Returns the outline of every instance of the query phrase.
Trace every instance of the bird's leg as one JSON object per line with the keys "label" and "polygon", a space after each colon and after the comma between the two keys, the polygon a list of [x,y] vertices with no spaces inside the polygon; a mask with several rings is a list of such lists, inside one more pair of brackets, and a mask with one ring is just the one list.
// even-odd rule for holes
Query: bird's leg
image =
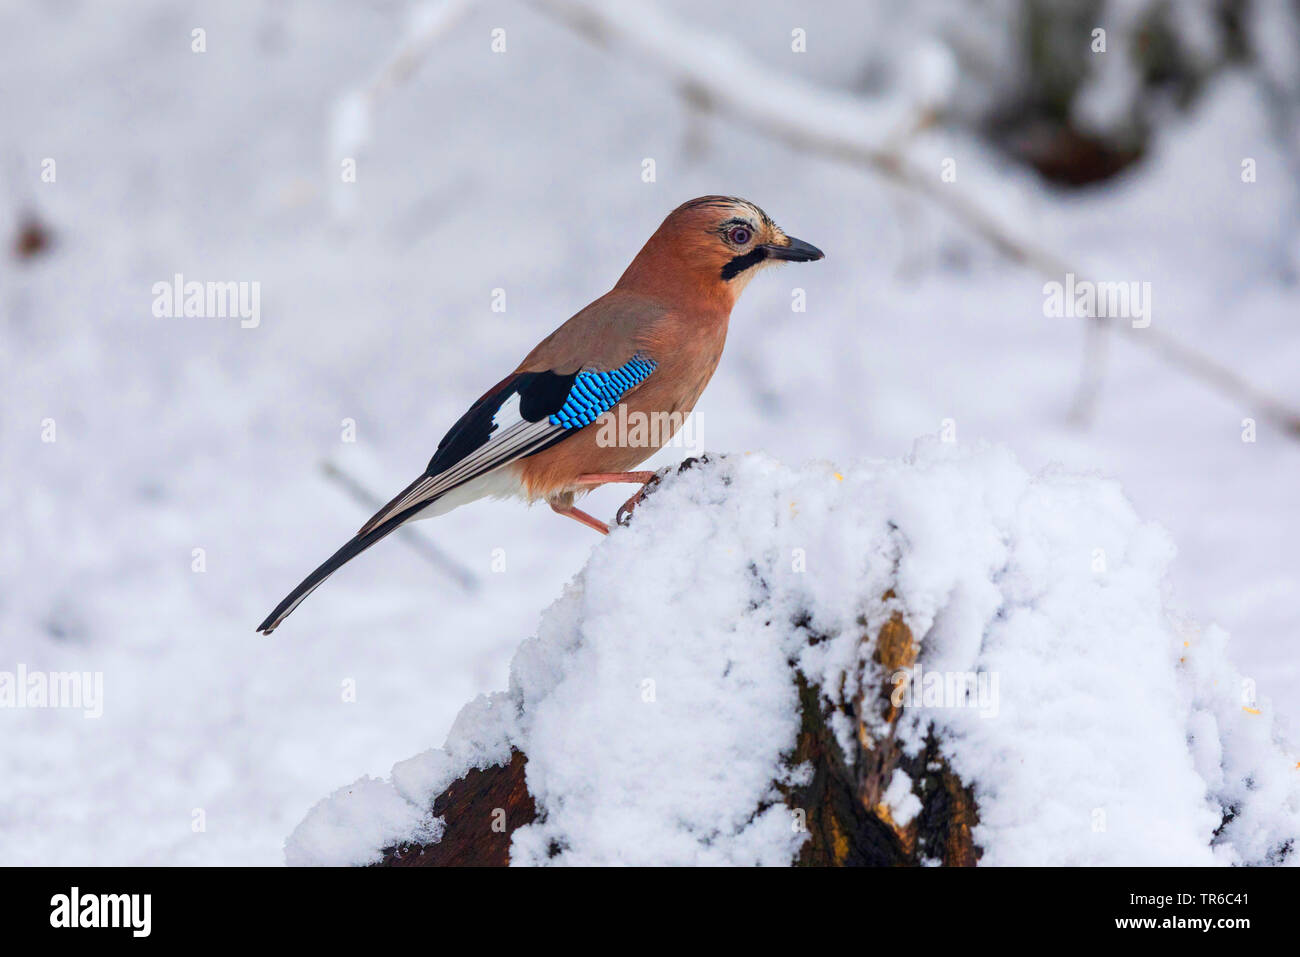
{"label": "bird's leg", "polygon": [[633,471],[631,472],[597,473],[585,473],[578,476],[575,484],[581,486],[597,486],[612,483],[639,483],[643,485],[654,479],[657,473],[648,471]]}
{"label": "bird's leg", "polygon": [[610,530],[607,524],[570,504],[562,504],[553,500],[550,504],[553,510],[558,514],[569,517],[602,534],[608,535]]}

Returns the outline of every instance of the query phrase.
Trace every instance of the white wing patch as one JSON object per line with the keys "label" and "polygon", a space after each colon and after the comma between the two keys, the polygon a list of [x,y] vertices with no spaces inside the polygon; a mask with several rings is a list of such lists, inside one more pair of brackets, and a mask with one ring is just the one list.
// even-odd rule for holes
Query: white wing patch
{"label": "white wing patch", "polygon": [[530,422],[523,418],[520,411],[520,395],[514,392],[493,415],[494,431],[487,442],[444,471],[429,478],[432,483],[429,494],[437,494],[459,483],[521,457],[565,430],[561,427],[550,424],[546,419],[536,422]]}

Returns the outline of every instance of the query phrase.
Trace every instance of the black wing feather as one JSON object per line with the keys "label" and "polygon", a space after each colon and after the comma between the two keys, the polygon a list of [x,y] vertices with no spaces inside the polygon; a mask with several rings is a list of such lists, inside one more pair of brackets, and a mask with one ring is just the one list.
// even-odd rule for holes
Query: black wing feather
{"label": "black wing feather", "polygon": [[454,424],[441,441],[424,474],[432,477],[441,473],[486,444],[497,427],[494,418],[503,405],[515,394],[520,395],[520,413],[527,421],[536,422],[560,410],[572,387],[577,373],[563,375],[548,371],[521,373],[510,377],[482,397]]}

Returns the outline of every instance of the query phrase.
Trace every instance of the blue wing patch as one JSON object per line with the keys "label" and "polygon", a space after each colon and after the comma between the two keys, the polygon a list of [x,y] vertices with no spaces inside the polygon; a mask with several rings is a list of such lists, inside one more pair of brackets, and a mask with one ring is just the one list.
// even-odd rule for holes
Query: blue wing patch
{"label": "blue wing patch", "polygon": [[584,427],[615,406],[622,396],[648,377],[658,365],[654,360],[637,355],[623,365],[607,372],[586,371],[578,373],[561,408],[549,416],[549,423],[567,430]]}

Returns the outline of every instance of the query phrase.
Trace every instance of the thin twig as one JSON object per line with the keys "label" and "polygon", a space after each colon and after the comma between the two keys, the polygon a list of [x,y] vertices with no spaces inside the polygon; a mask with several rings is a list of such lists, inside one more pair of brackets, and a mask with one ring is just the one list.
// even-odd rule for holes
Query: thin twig
{"label": "thin twig", "polygon": [[1074,425],[1086,428],[1091,422],[1103,384],[1105,361],[1109,337],[1107,327],[1095,316],[1089,316],[1084,329],[1084,353],[1078,389],[1068,417]]}
{"label": "thin twig", "polygon": [[362,91],[370,106],[407,81],[425,57],[434,43],[462,21],[475,4],[470,0],[439,0],[423,6],[420,21],[373,77]]}
{"label": "thin twig", "polygon": [[[479,578],[468,568],[461,564],[408,524],[399,528],[395,534],[424,558],[451,578],[467,592],[475,592],[480,586]],[[375,495],[358,480],[332,462],[325,460],[319,466],[325,476],[338,484],[371,513],[376,512],[384,506],[384,500]]]}

